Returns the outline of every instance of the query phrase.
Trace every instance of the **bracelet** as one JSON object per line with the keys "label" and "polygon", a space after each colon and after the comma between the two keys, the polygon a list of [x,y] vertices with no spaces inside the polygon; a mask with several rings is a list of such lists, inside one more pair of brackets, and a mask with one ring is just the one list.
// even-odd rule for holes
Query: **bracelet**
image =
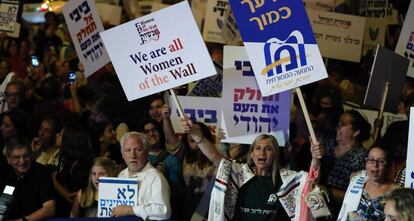
{"label": "bracelet", "polygon": [[195,144],[197,144],[197,145],[203,142],[204,138],[203,134],[202,137],[200,140],[199,142],[198,140],[198,142],[193,139]]}

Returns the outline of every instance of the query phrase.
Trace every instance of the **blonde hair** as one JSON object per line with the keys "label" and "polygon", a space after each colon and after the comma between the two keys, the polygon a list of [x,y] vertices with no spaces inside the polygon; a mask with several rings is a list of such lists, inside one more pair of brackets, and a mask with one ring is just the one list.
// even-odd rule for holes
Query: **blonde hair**
{"label": "blonde hair", "polygon": [[279,147],[278,143],[276,139],[273,135],[266,134],[262,134],[258,136],[257,136],[251,145],[249,151],[247,155],[247,164],[251,167],[249,168],[254,168],[255,166],[253,161],[251,157],[252,152],[258,141],[268,139],[271,143],[273,148],[274,154],[270,172],[272,177],[273,185],[277,184],[276,183],[276,179],[278,175],[279,169],[279,160],[280,154]]}
{"label": "blonde hair", "polygon": [[402,215],[404,221],[414,221],[414,189],[405,188],[401,188],[399,189],[395,189],[391,192],[385,195],[385,199],[387,203],[390,201],[394,201],[395,205],[395,210]]}
{"label": "blonde hair", "polygon": [[92,206],[95,200],[95,195],[98,191],[94,186],[91,179],[92,173],[92,167],[95,166],[101,166],[106,172],[108,177],[114,177],[117,175],[117,171],[116,166],[112,159],[105,157],[99,157],[95,158],[92,166],[90,172],[88,184],[85,188],[81,190],[79,201],[81,207],[88,207]]}

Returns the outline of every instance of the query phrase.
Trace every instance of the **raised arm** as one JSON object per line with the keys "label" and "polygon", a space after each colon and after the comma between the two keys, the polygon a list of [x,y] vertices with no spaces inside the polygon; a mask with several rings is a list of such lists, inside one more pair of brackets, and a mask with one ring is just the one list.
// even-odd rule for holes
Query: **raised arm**
{"label": "raised arm", "polygon": [[198,146],[202,152],[214,165],[219,166],[220,162],[223,157],[217,150],[213,143],[212,143],[207,139],[205,139],[203,134],[202,131],[198,125],[193,125],[190,119],[182,119],[181,122],[184,129],[193,139],[194,141]]}
{"label": "raised arm", "polygon": [[163,122],[163,128],[166,138],[168,144],[167,146],[175,147],[178,145],[179,141],[179,139],[174,130],[172,124],[170,117],[171,115],[171,107],[165,104],[162,110]]}

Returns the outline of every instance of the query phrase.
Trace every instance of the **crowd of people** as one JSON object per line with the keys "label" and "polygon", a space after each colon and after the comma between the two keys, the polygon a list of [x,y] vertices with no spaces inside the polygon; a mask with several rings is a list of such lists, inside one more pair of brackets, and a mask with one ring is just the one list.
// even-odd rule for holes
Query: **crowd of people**
{"label": "crowd of people", "polygon": [[[137,178],[138,184],[137,206],[116,206],[111,212],[112,217],[135,216],[145,220],[190,220],[195,217],[207,217],[211,220],[312,220],[312,215],[305,201],[306,196],[317,184],[328,197],[326,203],[331,215],[320,220],[414,220],[414,190],[403,188],[407,156],[409,107],[414,106],[414,80],[408,77],[404,85],[399,112],[407,116],[407,120],[391,123],[384,135],[372,140],[372,128],[381,129],[381,118],[372,126],[358,110],[343,110],[343,102],[361,103],[361,91],[366,87],[367,65],[373,59],[368,56],[363,58],[360,66],[332,59],[327,65],[329,78],[303,87],[310,115],[318,140],[311,140],[303,118],[303,112],[295,99],[292,105],[290,134],[286,143],[281,143],[272,135],[259,133],[251,145],[221,143],[220,139],[227,135],[221,130],[215,135],[205,123],[182,118],[181,126],[186,130],[184,134],[175,133],[171,119],[171,108],[164,101],[164,97],[158,94],[128,102],[113,68],[110,63],[86,79],[83,73],[83,67],[78,58],[62,16],[49,11],[43,24],[32,24],[22,21],[20,38],[12,38],[0,32],[0,148],[0,191],[7,185],[15,187],[12,200],[7,204],[6,220],[36,221],[51,218],[80,217],[98,217],[99,177]],[[213,59],[220,63],[222,56],[216,56],[223,45],[208,44],[208,48],[214,52]],[[291,200],[285,200],[281,191],[291,188],[297,189]],[[387,40],[387,48],[395,47],[397,36]],[[209,210],[204,214],[197,209],[209,205]],[[68,78],[72,72],[76,72],[76,80]],[[38,64],[32,62],[33,54],[38,58]],[[290,185],[298,180],[294,188]],[[366,145],[370,138],[372,145]]]}

